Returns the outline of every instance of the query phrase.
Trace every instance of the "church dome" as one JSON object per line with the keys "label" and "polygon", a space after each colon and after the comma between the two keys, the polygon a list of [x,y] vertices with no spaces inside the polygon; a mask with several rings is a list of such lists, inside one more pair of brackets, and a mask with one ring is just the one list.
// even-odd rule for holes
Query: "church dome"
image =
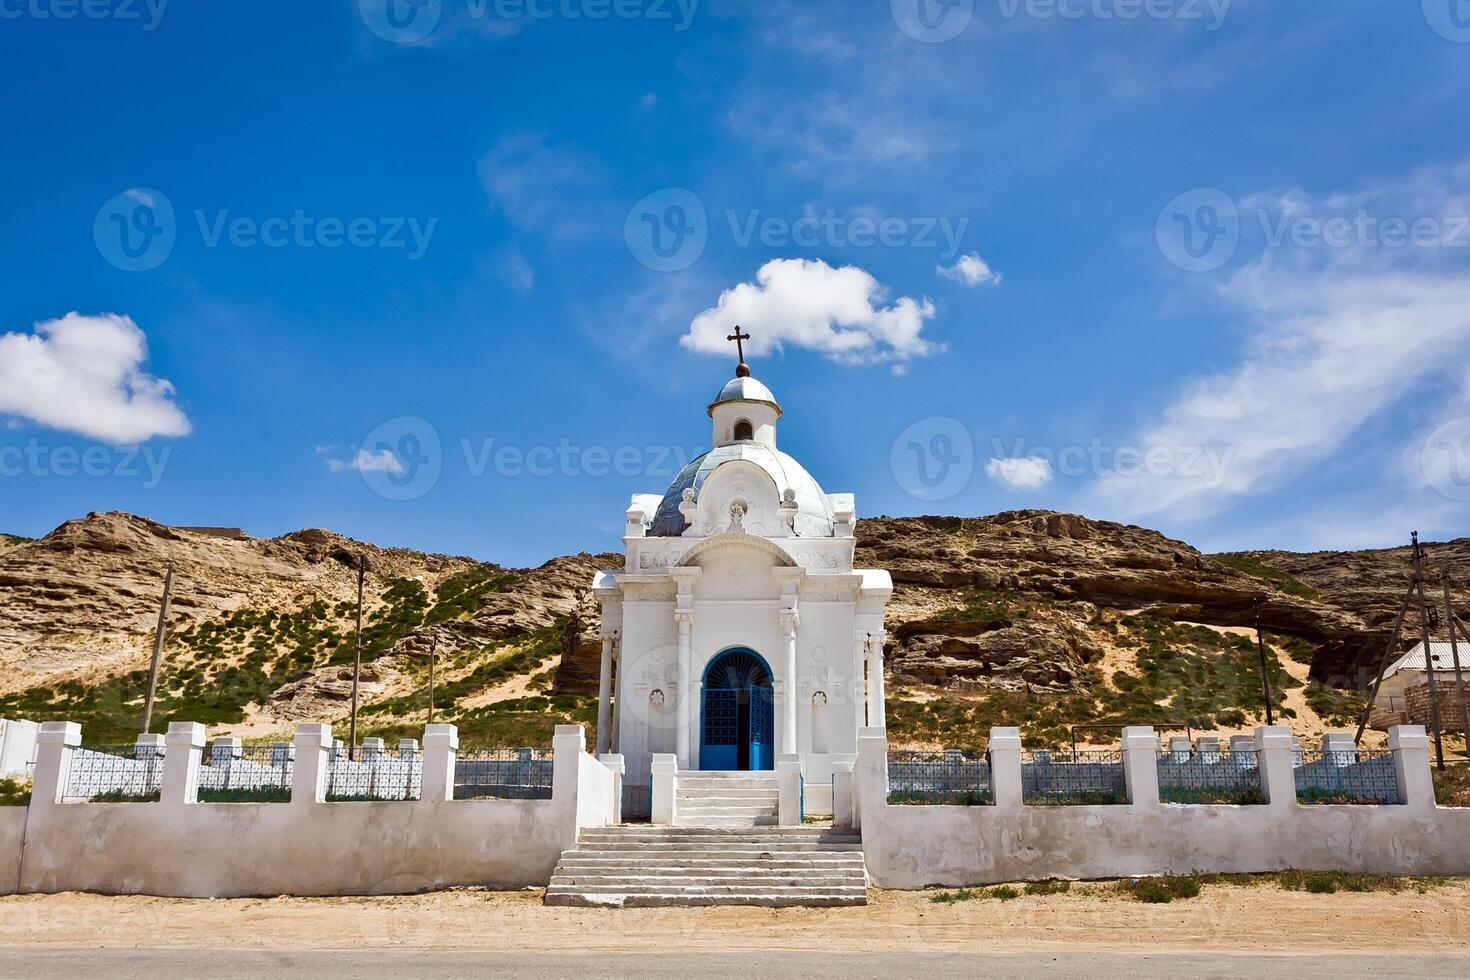
{"label": "church dome", "polygon": [[[798,510],[795,522],[796,535],[806,537],[829,537],[833,535],[834,516],[827,496],[806,469],[792,457],[770,446],[757,442],[740,442],[718,447],[692,461],[683,468],[663,497],[648,533],[652,536],[680,536],[688,526],[679,509],[684,490],[691,487],[698,496],[708,478],[721,464],[735,460],[745,460],[762,468],[774,481],[780,496],[789,489],[794,491]],[[753,382],[774,405],[768,389],[753,379],[744,378],[725,386],[727,390],[738,381]]]}
{"label": "church dome", "polygon": [[737,376],[725,384],[714,401],[709,406],[709,414],[713,416],[716,405],[733,402],[757,402],[770,405],[775,409],[779,418],[782,411],[773,393],[765,384],[753,377],[747,376]]}

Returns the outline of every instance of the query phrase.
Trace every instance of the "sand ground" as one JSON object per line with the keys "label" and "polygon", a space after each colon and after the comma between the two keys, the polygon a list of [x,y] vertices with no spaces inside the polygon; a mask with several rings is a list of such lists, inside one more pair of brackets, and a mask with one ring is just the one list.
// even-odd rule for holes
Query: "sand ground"
{"label": "sand ground", "polygon": [[934,904],[927,893],[872,890],[868,907],[849,909],[568,909],[544,907],[539,890],[514,893],[461,891],[383,898],[185,900],[72,894],[0,898],[0,948],[230,948],[246,950],[414,950],[649,954],[742,949],[811,950],[815,936],[829,952],[1100,952],[1470,954],[1470,879],[1438,883],[1424,891],[1315,894],[1286,891],[1271,883],[1251,886],[1207,885],[1199,897],[1163,905],[1143,904],[1103,883],[1077,886],[1072,894]]}

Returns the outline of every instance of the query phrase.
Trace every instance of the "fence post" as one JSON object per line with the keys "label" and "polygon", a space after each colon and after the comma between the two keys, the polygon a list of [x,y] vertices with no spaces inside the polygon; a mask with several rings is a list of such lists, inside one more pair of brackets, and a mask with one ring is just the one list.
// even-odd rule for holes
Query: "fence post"
{"label": "fence post", "polygon": [[1293,807],[1297,805],[1296,781],[1294,761],[1295,755],[1295,740],[1286,726],[1260,726],[1255,729],[1255,742],[1262,793],[1268,805],[1279,807]]}
{"label": "fence post", "polygon": [[614,792],[612,821],[613,825],[622,824],[622,812],[623,784],[626,771],[625,758],[620,754],[604,753],[598,757],[600,762],[613,774]]}
{"label": "fence post", "polygon": [[661,826],[673,826],[676,814],[676,806],[678,771],[677,754],[652,754],[651,763],[651,824]]}
{"label": "fence post", "polygon": [[204,724],[193,722],[170,722],[166,737],[166,747],[160,797],[162,803],[169,806],[191,805],[197,802],[198,788],[198,776],[202,753],[208,736]]}
{"label": "fence post", "polygon": [[331,724],[307,723],[298,725],[294,738],[296,754],[291,789],[291,804],[299,806],[320,804],[325,801],[327,785],[327,768],[330,762],[334,746]]}
{"label": "fence post", "polygon": [[1023,804],[1022,751],[1023,745],[1019,727],[992,727],[990,731],[988,747],[989,751],[993,800],[997,810],[1019,810]]}
{"label": "fence post", "polygon": [[855,827],[854,769],[856,764],[856,754],[835,754],[833,758],[833,827]]}
{"label": "fence post", "polygon": [[39,803],[46,806],[60,804],[63,799],[74,758],[74,750],[81,745],[81,726],[72,722],[47,722],[42,724],[37,736],[38,752],[33,782],[32,809]]}
{"label": "fence post", "polygon": [[421,798],[424,802],[437,803],[452,801],[454,797],[454,781],[459,740],[457,726],[449,724],[426,725],[423,741],[423,768]]}
{"label": "fence post", "polygon": [[1130,806],[1148,808],[1160,806],[1158,771],[1159,741],[1152,726],[1129,726],[1122,730],[1121,753],[1127,795]]}
{"label": "fence post", "polygon": [[786,827],[801,826],[803,822],[802,803],[802,762],[799,754],[787,754],[779,757],[776,766],[778,781],[778,825]]}
{"label": "fence post", "polygon": [[1388,747],[1392,751],[1399,795],[1402,804],[1417,809],[1434,809],[1437,805],[1430,764],[1429,741],[1424,725],[1403,725],[1390,727],[1388,733]]}
{"label": "fence post", "polygon": [[871,831],[877,829],[882,808],[887,805],[888,789],[887,760],[888,746],[886,729],[879,727],[860,727],[858,731],[858,756],[854,771],[854,829],[861,829],[866,823]]}

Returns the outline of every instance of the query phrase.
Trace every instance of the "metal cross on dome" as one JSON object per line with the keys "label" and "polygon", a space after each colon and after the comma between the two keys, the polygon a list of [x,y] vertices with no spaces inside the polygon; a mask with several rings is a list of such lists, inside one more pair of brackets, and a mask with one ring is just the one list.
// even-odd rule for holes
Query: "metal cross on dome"
{"label": "metal cross on dome", "polygon": [[727,337],[727,341],[732,341],[737,343],[737,349],[739,360],[739,364],[737,368],[737,375],[743,377],[749,375],[749,368],[746,366],[743,353],[743,341],[751,338],[750,333],[742,333],[739,325],[737,325],[735,332]]}

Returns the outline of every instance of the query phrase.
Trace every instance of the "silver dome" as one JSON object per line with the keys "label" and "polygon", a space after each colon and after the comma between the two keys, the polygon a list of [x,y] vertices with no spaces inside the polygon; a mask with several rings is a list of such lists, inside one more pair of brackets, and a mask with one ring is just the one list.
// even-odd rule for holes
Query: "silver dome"
{"label": "silver dome", "polygon": [[[741,442],[719,447],[695,459],[683,468],[663,497],[648,533],[652,536],[680,536],[688,526],[679,509],[685,488],[692,488],[698,496],[709,476],[723,463],[742,459],[758,465],[772,477],[780,496],[790,489],[795,492],[798,511],[795,521],[796,535],[806,537],[830,537],[833,533],[834,518],[828,498],[812,476],[792,457],[762,443]],[[758,381],[753,383],[766,390]],[[736,379],[749,382],[754,379]]]}
{"label": "silver dome", "polygon": [[714,401],[708,406],[711,417],[715,406],[722,403],[740,401],[750,401],[766,403],[774,407],[779,418],[782,411],[774,395],[769,388],[757,379],[748,376],[734,378],[725,384]]}

